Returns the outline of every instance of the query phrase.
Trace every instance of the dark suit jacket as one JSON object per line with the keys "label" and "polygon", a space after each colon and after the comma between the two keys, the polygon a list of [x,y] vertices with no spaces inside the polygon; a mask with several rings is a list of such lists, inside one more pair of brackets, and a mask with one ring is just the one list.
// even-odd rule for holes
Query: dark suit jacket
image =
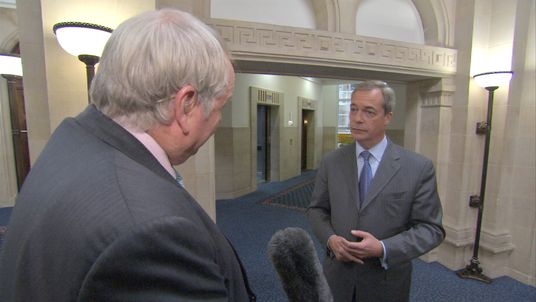
{"label": "dark suit jacket", "polygon": [[324,270],[336,301],[351,301],[355,287],[357,301],[408,301],[411,276],[411,260],[429,251],[441,243],[444,237],[444,230],[442,226],[442,210],[436,187],[435,172],[431,161],[415,153],[389,142],[373,180],[366,199],[361,204],[359,200],[356,149],[355,143],[341,147],[325,156],[318,171],[311,203],[307,213],[314,232],[322,244],[326,244],[329,237],[334,234],[344,237],[351,241],[356,241],[349,231],[354,230],[362,230],[371,233],[385,244],[387,256],[388,270],[382,268],[378,259],[368,259],[364,265],[338,261],[332,257],[325,257]]}
{"label": "dark suit jacket", "polygon": [[198,204],[157,161],[145,147],[125,130],[90,105],[78,118],[68,118],[59,125],[28,176],[18,197],[12,214],[0,264],[0,301],[248,301],[247,283],[238,259],[232,247],[210,218]]}

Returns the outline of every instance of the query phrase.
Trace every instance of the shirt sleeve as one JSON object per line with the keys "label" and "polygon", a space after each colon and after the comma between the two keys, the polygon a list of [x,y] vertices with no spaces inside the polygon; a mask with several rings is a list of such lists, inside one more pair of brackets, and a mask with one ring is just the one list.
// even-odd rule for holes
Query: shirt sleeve
{"label": "shirt sleeve", "polygon": [[381,244],[383,249],[383,257],[380,258],[380,262],[383,268],[386,270],[389,268],[387,261],[387,251],[383,242],[384,241],[380,241]]}

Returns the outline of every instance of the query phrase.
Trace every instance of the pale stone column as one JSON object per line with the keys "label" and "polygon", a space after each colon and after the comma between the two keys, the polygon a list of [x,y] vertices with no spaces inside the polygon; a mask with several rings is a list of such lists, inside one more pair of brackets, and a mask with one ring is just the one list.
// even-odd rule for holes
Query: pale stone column
{"label": "pale stone column", "polygon": [[[8,84],[8,79],[0,75],[0,207],[13,206],[17,193],[17,181],[13,145],[10,111]],[[0,52],[9,53],[18,42],[17,17],[15,8],[8,8],[2,7],[0,10],[1,19],[0,17]]]}
{"label": "pale stone column", "polygon": [[215,180],[215,160],[214,137],[211,137],[198,151],[194,156],[190,157],[187,161],[176,168],[184,178],[185,189],[193,196],[200,205],[209,215],[215,222],[216,218],[216,203]]}
{"label": "pale stone column", "polygon": [[[452,99],[455,89],[454,83],[451,78],[445,78],[438,80],[427,80],[408,84],[408,94],[405,137],[404,139],[406,147],[410,148],[432,160],[435,167],[439,194],[443,208],[445,208],[447,181],[448,181],[450,146],[450,130],[452,119]],[[436,249],[421,258],[427,261],[432,261],[437,260]]]}
{"label": "pale stone column", "polygon": [[335,150],[337,147],[337,136],[338,120],[339,102],[338,85],[325,85],[323,89],[322,102],[321,101],[322,111],[322,129],[319,131],[321,136],[320,141],[322,141],[320,155],[315,163],[315,167],[318,167],[323,156],[329,152]]}
{"label": "pale stone column", "polygon": [[468,206],[469,196],[478,192],[481,169],[481,160],[482,148],[476,148],[477,142],[474,128],[477,121],[473,116],[482,110],[482,102],[470,102],[470,87],[469,83],[472,52],[474,16],[475,5],[473,0],[458,2],[456,9],[455,32],[457,33],[455,43],[460,50],[457,59],[457,73],[454,79],[454,83],[456,87],[452,101],[452,122],[450,126],[450,151],[447,178],[446,184],[442,184],[444,193],[441,197],[444,211],[443,222],[446,233],[445,241],[438,250],[440,262],[451,269],[455,270],[460,269],[467,265],[471,256],[471,249],[474,238],[474,222],[476,215],[476,211]]}
{"label": "pale stone column", "polygon": [[45,50],[43,32],[43,24],[40,1],[20,0],[17,3],[17,9],[18,19],[26,22],[19,22],[19,34],[20,40],[21,58],[23,62],[24,82],[25,105],[28,134],[28,139],[30,159],[33,164],[43,148],[51,134],[47,87],[45,59]]}
{"label": "pale stone column", "polygon": [[199,18],[210,18],[210,0],[156,0],[156,8],[173,8],[181,10],[189,13]]}
{"label": "pale stone column", "polygon": [[17,179],[13,146],[13,141],[11,131],[10,106],[9,102],[8,83],[9,80],[0,75],[0,126],[2,130],[0,130],[0,208],[2,207],[13,206],[17,193]]}
{"label": "pale stone column", "polygon": [[506,120],[505,146],[509,146],[506,157],[504,170],[513,172],[512,178],[499,190],[498,199],[502,202],[500,211],[509,213],[507,224],[512,234],[512,242],[515,246],[506,274],[531,286],[536,286],[536,204],[535,200],[536,192],[536,132],[536,89],[534,84],[536,80],[536,12],[536,1],[519,1],[515,22],[515,30],[513,50],[513,69],[517,72],[510,86],[508,103],[510,108]]}
{"label": "pale stone column", "polygon": [[357,8],[358,8],[360,0],[337,0],[338,8],[338,14],[335,16],[338,16],[337,25],[337,31],[343,33],[355,34]]}

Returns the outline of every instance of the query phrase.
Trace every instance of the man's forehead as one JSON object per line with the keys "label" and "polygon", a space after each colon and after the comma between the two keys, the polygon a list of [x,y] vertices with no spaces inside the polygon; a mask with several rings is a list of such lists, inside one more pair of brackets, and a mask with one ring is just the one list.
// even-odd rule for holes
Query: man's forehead
{"label": "man's forehead", "polygon": [[352,97],[350,102],[354,103],[358,101],[380,101],[380,103],[383,99],[383,94],[382,96],[381,91],[376,91],[369,90],[365,91],[357,91]]}

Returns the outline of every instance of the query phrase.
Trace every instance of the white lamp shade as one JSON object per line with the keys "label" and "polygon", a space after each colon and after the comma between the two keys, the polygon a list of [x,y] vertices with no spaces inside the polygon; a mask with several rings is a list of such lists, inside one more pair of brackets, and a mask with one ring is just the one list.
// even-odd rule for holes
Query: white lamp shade
{"label": "white lamp shade", "polygon": [[54,25],[54,32],[61,47],[70,54],[77,57],[80,55],[90,55],[99,57],[101,56],[105,45],[111,35],[112,29],[102,26],[88,23],[76,22],[62,22]]}
{"label": "white lamp shade", "polygon": [[23,76],[22,65],[21,59],[18,55],[8,54],[0,54],[0,74],[10,75]]}
{"label": "white lamp shade", "polygon": [[479,86],[483,88],[492,87],[499,87],[508,84],[512,77],[513,71],[498,71],[496,72],[491,72],[481,73],[473,76],[474,79]]}

